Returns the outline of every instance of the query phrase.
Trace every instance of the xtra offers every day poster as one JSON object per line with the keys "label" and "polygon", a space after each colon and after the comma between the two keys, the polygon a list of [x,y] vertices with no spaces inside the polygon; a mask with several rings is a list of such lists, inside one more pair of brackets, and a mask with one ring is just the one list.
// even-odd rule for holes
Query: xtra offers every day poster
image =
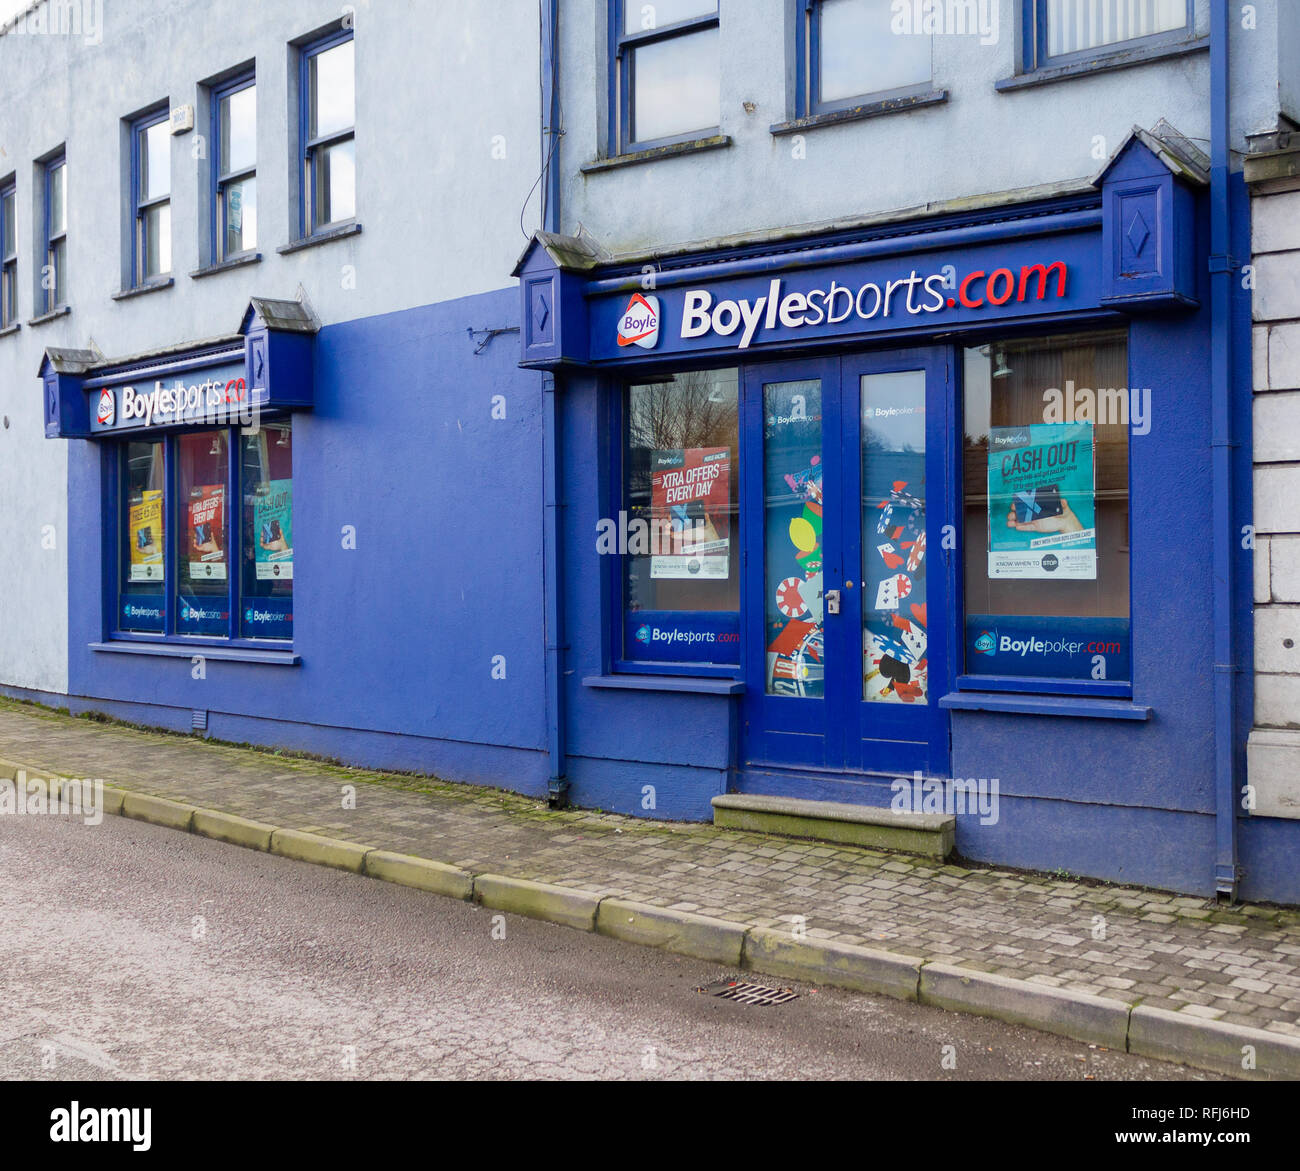
{"label": "xtra offers every day poster", "polygon": [[988,473],[989,516],[988,575],[989,579],[1096,579],[1097,569],[1094,426],[1090,423],[1063,423],[991,428]]}
{"label": "xtra offers every day poster", "polygon": [[729,575],[730,471],[730,449],[725,447],[658,450],[652,452],[652,520],[660,552],[651,557],[651,577],[657,579],[694,578],[726,579]]}
{"label": "xtra offers every day poster", "polygon": [[255,556],[256,576],[258,580],[293,580],[292,501],[292,480],[270,480],[254,502]]}
{"label": "xtra offers every day poster", "polygon": [[189,520],[189,574],[192,582],[225,580],[227,573],[225,548],[224,485],[198,486],[191,490],[188,508]]}
{"label": "xtra offers every day poster", "polygon": [[163,497],[162,490],[148,489],[132,497],[129,510],[130,569],[129,578],[130,582],[161,581],[164,575],[164,554],[161,542]]}

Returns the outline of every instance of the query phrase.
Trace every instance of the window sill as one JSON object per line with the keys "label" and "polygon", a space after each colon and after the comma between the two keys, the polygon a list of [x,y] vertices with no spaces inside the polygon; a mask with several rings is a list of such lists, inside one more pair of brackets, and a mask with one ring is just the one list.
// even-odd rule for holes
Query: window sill
{"label": "window sill", "polygon": [[64,306],[30,319],[27,323],[29,327],[34,327],[43,325],[65,316],[70,315],[71,311],[71,306]]}
{"label": "window sill", "polygon": [[361,234],[363,229],[360,223],[353,220],[278,247],[276,251],[281,255],[289,255],[303,250]]}
{"label": "window sill", "polygon": [[663,159],[695,154],[730,147],[733,141],[730,135],[718,135],[640,150],[596,160],[580,167],[583,174],[593,174]]}
{"label": "window sill", "polygon": [[127,300],[168,289],[174,286],[174,278],[168,278],[146,282],[133,288],[124,290],[112,295],[113,301],[120,301]]}
{"label": "window sill", "polygon": [[1140,721],[1150,720],[1154,714],[1150,707],[1123,700],[1082,697],[1000,693],[953,692],[939,698],[939,706],[947,710],[993,712],[1018,714]]}
{"label": "window sill", "polygon": [[672,692],[717,695],[736,695],[744,692],[745,686],[742,681],[735,679],[661,675],[602,675],[585,677],[582,682],[585,687],[599,689]]}
{"label": "window sill", "polygon": [[262,259],[262,254],[258,252],[248,252],[227,259],[218,263],[202,267],[190,272],[189,276],[193,279],[201,279],[205,277],[259,263]]}
{"label": "window sill", "polygon": [[0,330],[0,338],[17,334],[21,328],[21,323],[16,322]]}
{"label": "window sill", "polygon": [[806,130],[858,121],[902,111],[945,103],[949,100],[949,92],[945,90],[934,90],[922,94],[883,99],[843,109],[814,114],[784,122],[772,124],[769,132],[774,136],[782,136],[800,133]]}
{"label": "window sill", "polygon": [[258,650],[200,644],[184,645],[162,642],[114,640],[88,644],[93,652],[191,659],[197,656],[208,660],[279,666],[298,666],[302,660],[292,651]]}
{"label": "window sill", "polygon": [[994,692],[1051,696],[1074,696],[1090,698],[1132,698],[1132,683],[1127,681],[1106,681],[1078,680],[1049,677],[990,675],[959,675],[956,682],[957,691]]}
{"label": "window sill", "polygon": [[1200,37],[1192,40],[1156,47],[1101,54],[1094,59],[1055,66],[1048,66],[997,81],[994,88],[999,92],[1009,92],[1078,77],[1119,70],[1209,50],[1209,37]]}

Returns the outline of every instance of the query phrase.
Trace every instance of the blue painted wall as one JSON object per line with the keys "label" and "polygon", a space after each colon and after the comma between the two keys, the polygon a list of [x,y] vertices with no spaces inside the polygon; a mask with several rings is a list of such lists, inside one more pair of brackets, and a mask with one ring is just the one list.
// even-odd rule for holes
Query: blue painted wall
{"label": "blue painted wall", "polygon": [[[519,299],[512,289],[323,328],[316,342],[316,410],[294,418],[295,651],[303,660],[298,668],[207,661],[205,679],[192,679],[190,660],[94,653],[87,645],[100,640],[101,446],[86,442],[69,443],[69,524],[77,539],[70,562],[70,707],[102,710],[158,726],[189,730],[191,708],[208,710],[212,735],[321,753],[376,767],[416,769],[541,795],[546,787],[542,646],[540,374],[518,369],[516,335],[497,338],[478,356],[466,330],[515,325]],[[344,525],[356,529],[356,550],[343,549]],[[504,395],[506,419],[492,418],[494,395]],[[505,657],[505,679],[492,678],[493,658]]]}

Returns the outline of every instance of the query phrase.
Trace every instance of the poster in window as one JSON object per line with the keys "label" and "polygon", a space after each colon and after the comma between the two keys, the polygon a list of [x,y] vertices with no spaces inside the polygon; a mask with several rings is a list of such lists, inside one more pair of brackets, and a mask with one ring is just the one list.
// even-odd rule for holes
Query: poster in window
{"label": "poster in window", "polygon": [[730,531],[730,451],[729,447],[656,450],[652,452],[651,512],[655,554],[651,558],[652,579],[727,579],[729,575]]}
{"label": "poster in window", "polygon": [[256,578],[260,581],[293,580],[292,501],[292,479],[270,480],[260,489],[254,503],[255,556]]}
{"label": "poster in window", "polygon": [[147,489],[132,496],[129,508],[129,534],[130,550],[129,581],[134,582],[162,581],[164,574],[164,553],[162,545],[163,493],[158,489]]}
{"label": "poster in window", "polygon": [[990,428],[988,466],[989,524],[988,579],[1049,579],[1096,580],[1097,569],[1094,426],[1090,423],[1064,423]]}
{"label": "poster in window", "polygon": [[191,492],[188,508],[189,570],[191,582],[224,581],[227,576],[225,540],[225,485],[196,486]]}

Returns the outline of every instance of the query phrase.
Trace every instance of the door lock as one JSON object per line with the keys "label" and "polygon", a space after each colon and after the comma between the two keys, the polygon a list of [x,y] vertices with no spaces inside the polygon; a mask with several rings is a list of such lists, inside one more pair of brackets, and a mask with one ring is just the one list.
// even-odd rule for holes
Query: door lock
{"label": "door lock", "polygon": [[839,590],[831,590],[825,592],[824,597],[826,614],[830,615],[837,615],[840,613],[841,597]]}

